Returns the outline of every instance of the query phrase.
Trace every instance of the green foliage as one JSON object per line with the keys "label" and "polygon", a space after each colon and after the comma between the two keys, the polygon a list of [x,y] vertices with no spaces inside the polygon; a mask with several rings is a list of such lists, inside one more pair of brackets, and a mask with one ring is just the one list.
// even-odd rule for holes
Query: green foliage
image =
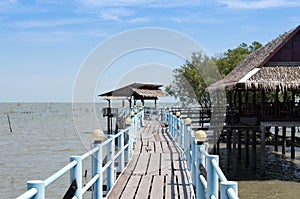
{"label": "green foliage", "polygon": [[206,90],[207,86],[224,77],[234,68],[240,63],[243,58],[255,50],[261,47],[263,45],[255,40],[249,47],[246,43],[242,43],[236,48],[228,50],[220,56],[211,58],[206,55],[202,52],[193,53],[190,60],[186,60],[185,64],[174,70],[174,79],[173,83],[165,88],[165,92],[174,97],[179,99],[182,106],[197,105],[208,108],[211,104],[210,95]]}
{"label": "green foliage", "polygon": [[186,60],[186,63],[181,66],[181,67],[174,70],[174,79],[173,84],[166,87],[165,91],[170,95],[180,99],[181,105],[185,107],[191,105],[199,105],[204,108],[205,106],[206,108],[210,107],[210,99],[209,94],[206,90],[207,86],[220,78],[217,68],[212,60],[207,56],[200,52],[192,53],[191,60]]}
{"label": "green foliage", "polygon": [[233,49],[229,49],[219,57],[214,57],[213,59],[215,62],[219,70],[222,77],[224,77],[236,67],[242,60],[244,58],[249,54],[263,45],[255,40],[249,47],[246,43],[241,43],[237,48]]}

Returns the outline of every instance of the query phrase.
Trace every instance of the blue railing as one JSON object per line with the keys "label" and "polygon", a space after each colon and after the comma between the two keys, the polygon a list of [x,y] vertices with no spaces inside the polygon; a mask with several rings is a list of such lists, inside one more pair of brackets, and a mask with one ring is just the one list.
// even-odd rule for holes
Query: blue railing
{"label": "blue railing", "polygon": [[[111,190],[114,185],[116,179],[115,166],[115,162],[118,161],[118,166],[117,171],[122,173],[130,160],[131,154],[136,137],[136,133],[141,126],[144,115],[144,111],[140,111],[131,117],[131,122],[126,124],[126,129],[122,130],[114,135],[107,135],[107,139],[102,141],[94,142],[91,150],[80,156],[70,156],[70,163],[45,180],[32,180],[27,182],[27,191],[18,197],[16,199],[44,199],[45,197],[46,187],[48,186],[61,177],[66,173],[70,171],[70,186],[76,181],[76,188],[70,198],[77,199],[82,199],[82,197],[92,186],[93,194],[93,199],[99,199],[103,197],[104,172],[106,172],[106,181],[107,193]],[[92,176],[89,182],[83,186],[82,179],[83,173],[82,162],[89,157],[92,157]],[[103,154],[103,149],[107,149],[107,154]],[[115,140],[118,140],[116,148],[115,145]],[[106,155],[106,162],[103,161]]]}
{"label": "blue railing", "polygon": [[[212,155],[208,154],[208,143],[201,143],[197,142],[194,136],[195,132],[191,128],[191,120],[188,118],[184,120],[180,118],[180,114],[172,113],[172,110],[162,109],[162,117],[164,122],[168,124],[169,131],[174,140],[176,141],[183,151],[188,163],[187,167],[190,172],[191,170],[192,180],[192,184],[196,193],[196,198],[199,199],[206,198],[210,199],[214,198],[229,199],[238,199],[238,195],[237,182],[232,181],[228,181],[223,172],[219,166],[219,155]],[[219,186],[220,188],[220,197],[219,194]]]}

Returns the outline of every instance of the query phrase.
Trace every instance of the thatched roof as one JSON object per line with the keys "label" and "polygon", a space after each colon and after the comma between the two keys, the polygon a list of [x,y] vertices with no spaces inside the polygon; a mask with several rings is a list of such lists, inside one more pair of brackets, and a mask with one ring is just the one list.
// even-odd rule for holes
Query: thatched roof
{"label": "thatched roof", "polygon": [[168,95],[165,93],[159,88],[163,86],[164,85],[158,84],[150,84],[138,83],[135,83],[128,85],[118,89],[108,92],[98,95],[99,96],[103,99],[111,100],[112,99],[130,99],[133,95],[135,99],[156,99],[159,97],[165,97]]}
{"label": "thatched roof", "polygon": [[[253,88],[276,89],[277,86],[282,89],[293,88],[299,88],[300,81],[296,81],[300,78],[300,76],[295,76],[300,74],[299,66],[294,67],[288,67],[279,63],[280,65],[267,66],[267,64],[278,51],[292,38],[300,31],[300,26],[296,27],[296,28],[289,31],[278,37],[259,49],[253,52],[243,59],[240,64],[236,67],[223,79],[218,81],[210,86],[207,90],[214,90],[223,89],[230,90],[234,89],[239,86],[249,88]],[[285,74],[285,78],[282,79],[282,73]],[[289,76],[292,72],[294,76]]]}
{"label": "thatched roof", "polygon": [[299,90],[300,86],[300,66],[276,66],[274,67],[266,67],[258,68],[261,70],[259,70],[252,76],[246,81],[244,82],[247,89],[261,89],[262,86],[265,90],[276,90],[277,87],[280,90]]}

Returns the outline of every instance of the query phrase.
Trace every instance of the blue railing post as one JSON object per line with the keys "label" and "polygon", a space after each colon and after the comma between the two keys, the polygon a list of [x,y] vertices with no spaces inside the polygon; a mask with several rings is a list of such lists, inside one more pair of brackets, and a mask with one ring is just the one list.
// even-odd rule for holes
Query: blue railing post
{"label": "blue railing post", "polygon": [[204,155],[201,150],[204,149],[205,151],[205,145],[203,144],[197,143],[195,153],[196,153],[195,156],[197,157],[196,160],[196,166],[197,164],[196,173],[196,198],[204,198],[205,196],[205,188],[200,180],[201,171],[200,170],[200,164],[205,165],[204,162]]}
{"label": "blue railing post", "polygon": [[107,162],[112,161],[108,168],[107,169],[107,191],[108,191],[113,187],[114,183],[114,157],[115,153],[114,146],[115,139],[113,135],[108,135],[108,138],[112,140],[108,143],[107,154]]}
{"label": "blue railing post", "polygon": [[95,182],[93,192],[93,199],[101,199],[103,195],[103,189],[102,191],[103,184],[102,167],[102,147],[100,143],[95,143],[94,142],[93,147],[98,147],[99,149],[93,156],[93,176],[97,174],[99,174],[99,179]]}
{"label": "blue railing post", "polygon": [[175,116],[174,114],[174,136],[173,134],[174,140],[177,140],[178,134],[178,125],[179,119],[176,114]]}
{"label": "blue railing post", "polygon": [[124,168],[124,138],[125,132],[121,133],[118,137],[118,150],[122,152],[121,153],[119,157],[118,158],[118,170],[119,172],[123,172]]}
{"label": "blue railing post", "polygon": [[180,147],[183,148],[184,148],[184,130],[185,130],[184,126],[184,122],[181,118],[180,123]]}
{"label": "blue railing post", "polygon": [[103,159],[102,152],[102,148],[101,143],[95,143],[94,142],[93,147],[98,147],[99,149],[93,156],[93,176],[96,176],[94,175],[99,174],[99,179],[95,182],[93,192],[93,199],[101,199],[103,195],[103,180],[102,165]]}
{"label": "blue railing post", "polygon": [[37,189],[37,193],[36,194],[32,199],[44,199],[45,197],[45,185],[44,181],[40,180],[32,180],[27,182],[27,190],[31,190],[29,189],[33,188]]}
{"label": "blue railing post", "polygon": [[125,130],[126,128],[125,132],[126,138],[125,136],[126,144],[128,144],[128,146],[125,150],[125,158],[124,156],[126,164],[129,162],[130,158],[131,149],[132,143],[132,138],[130,138],[134,135],[131,135],[131,128],[132,120],[128,118],[125,121]]}
{"label": "blue railing post", "polygon": [[228,191],[231,189],[233,190],[233,193],[236,198],[238,198],[237,189],[237,182],[231,181],[224,181],[226,182],[221,182],[220,185],[220,195],[221,193],[220,198],[223,199],[230,199]]}
{"label": "blue railing post", "polygon": [[213,195],[217,198],[218,198],[218,176],[216,172],[212,163],[212,160],[214,160],[218,163],[219,163],[219,159],[218,155],[208,155],[207,158],[207,169],[206,167],[207,171],[207,198],[211,198],[212,194]]}
{"label": "blue railing post", "polygon": [[78,199],[82,199],[82,157],[80,156],[71,156],[70,158],[70,162],[72,162],[74,160],[78,163],[71,169],[70,174],[70,184],[72,184],[72,183],[75,178],[77,185],[77,189],[75,193],[75,195]]}
{"label": "blue railing post", "polygon": [[185,127],[184,138],[184,143],[185,141],[184,147],[185,151],[185,155],[187,159],[188,166],[188,170],[191,171],[191,167],[190,150],[190,145],[191,147],[190,139],[192,131],[191,130],[191,124],[192,120],[190,118],[186,118],[185,121],[186,129]]}
{"label": "blue railing post", "polygon": [[172,115],[171,109],[169,109],[168,116],[168,122],[169,132],[172,133],[172,117],[171,119]]}
{"label": "blue railing post", "polygon": [[192,183],[194,188],[196,188],[196,178],[197,180],[196,172],[197,168],[196,167],[196,142],[193,138],[192,140],[192,156],[191,161],[190,165],[191,163],[192,175]]}

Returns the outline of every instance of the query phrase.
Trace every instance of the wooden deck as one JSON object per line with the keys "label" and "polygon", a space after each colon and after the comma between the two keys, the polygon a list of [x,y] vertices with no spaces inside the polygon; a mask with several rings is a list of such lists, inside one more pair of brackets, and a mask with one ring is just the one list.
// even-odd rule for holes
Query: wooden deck
{"label": "wooden deck", "polygon": [[185,167],[182,154],[170,138],[168,133],[163,130],[158,121],[145,121],[144,127],[139,130],[137,137],[134,153],[128,166],[124,172],[117,181],[115,186],[107,197],[111,199],[120,198],[124,198],[128,199],[135,198],[139,199],[150,198],[191,198],[191,186],[187,175],[188,171]]}

